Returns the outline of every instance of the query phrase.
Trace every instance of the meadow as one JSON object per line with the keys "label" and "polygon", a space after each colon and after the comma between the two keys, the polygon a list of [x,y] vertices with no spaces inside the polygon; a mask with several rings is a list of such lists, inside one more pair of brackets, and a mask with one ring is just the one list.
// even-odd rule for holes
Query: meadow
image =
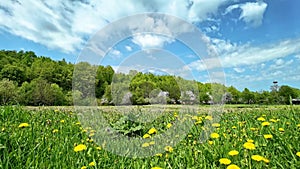
{"label": "meadow", "polygon": [[[9,106],[0,108],[0,168],[42,168],[76,168],[80,169],[89,168],[135,168],[139,169],[182,168],[200,169],[205,168],[235,169],[242,168],[289,168],[293,169],[300,168],[300,143],[299,135],[300,129],[300,107],[296,106],[224,106],[222,114],[216,117],[210,111],[210,106],[205,106],[189,109],[191,113],[180,113],[180,106],[169,106],[165,109],[139,106],[136,112],[126,113],[118,111],[112,107],[103,107],[98,110],[112,129],[120,135],[140,139],[143,143],[136,149],[146,149],[150,157],[141,158],[130,155],[119,155],[109,151],[109,143],[101,142],[97,126],[89,125],[82,120],[79,112],[72,107],[27,107]],[[164,152],[151,154],[153,148],[160,143],[152,139],[160,134],[172,129],[179,122],[189,121],[193,123],[191,127],[186,129],[186,135],[179,136],[174,133],[170,136],[182,137],[177,145],[163,146]],[[146,122],[139,122],[137,117],[142,113],[148,113]],[[126,149],[126,145],[119,144],[120,149]],[[151,114],[159,113],[151,120]]]}

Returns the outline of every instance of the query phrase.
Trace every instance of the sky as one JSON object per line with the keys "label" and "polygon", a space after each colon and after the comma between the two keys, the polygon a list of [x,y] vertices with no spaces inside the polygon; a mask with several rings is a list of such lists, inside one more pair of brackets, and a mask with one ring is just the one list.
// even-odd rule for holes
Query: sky
{"label": "sky", "polygon": [[[169,74],[181,76],[188,79],[192,79],[202,82],[218,82],[223,83],[227,86],[234,86],[240,90],[247,88],[253,91],[269,90],[274,80],[278,81],[279,85],[288,85],[293,87],[300,88],[300,21],[298,17],[300,13],[300,0],[259,0],[255,1],[245,0],[175,0],[171,1],[159,0],[74,0],[53,0],[49,1],[37,0],[7,0],[0,3],[0,50],[18,50],[33,51],[39,56],[46,56],[56,60],[65,59],[70,62],[75,63],[82,60],[94,58],[93,64],[110,65],[118,72],[127,72],[131,69],[159,74]],[[197,35],[198,30],[201,34],[201,38]],[[158,15],[150,14],[154,12]],[[93,47],[93,52],[89,50]]]}

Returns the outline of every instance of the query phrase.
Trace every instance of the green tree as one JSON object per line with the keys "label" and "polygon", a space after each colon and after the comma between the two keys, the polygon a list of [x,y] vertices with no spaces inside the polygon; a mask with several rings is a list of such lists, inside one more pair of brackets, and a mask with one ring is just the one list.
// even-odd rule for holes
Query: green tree
{"label": "green tree", "polygon": [[17,87],[14,82],[9,80],[10,79],[2,79],[0,82],[0,101],[1,105],[7,105],[5,104],[15,103],[15,100],[17,92]]}

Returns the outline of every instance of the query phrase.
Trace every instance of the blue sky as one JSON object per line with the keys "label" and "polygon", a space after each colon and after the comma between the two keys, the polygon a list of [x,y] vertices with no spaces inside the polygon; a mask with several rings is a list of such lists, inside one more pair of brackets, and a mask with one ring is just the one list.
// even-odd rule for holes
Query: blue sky
{"label": "blue sky", "polygon": [[[74,64],[77,60],[78,56],[82,56],[84,50],[89,44],[91,39],[109,25],[116,22],[125,17],[148,12],[157,12],[175,16],[195,26],[202,31],[208,44],[217,52],[217,58],[221,65],[223,74],[225,78],[224,82],[226,86],[232,85],[241,90],[246,87],[254,91],[268,90],[274,79],[280,84],[300,88],[300,20],[298,20],[300,1],[294,0],[260,0],[256,1],[242,0],[176,0],[172,1],[156,0],[149,1],[145,0],[138,1],[134,0],[121,1],[115,0],[87,0],[67,1],[55,0],[45,2],[41,0],[9,0],[1,2],[0,9],[0,49],[11,50],[32,50],[38,55],[48,56],[56,60],[66,59]],[[130,36],[109,47],[103,55],[100,64],[113,66],[116,71],[126,72],[130,69],[137,69],[142,71],[159,72],[178,75],[203,82],[213,81],[209,66],[203,62],[203,57],[196,54],[185,44],[177,39],[150,33],[143,33]],[[159,24],[156,29],[168,29],[167,22]],[[148,26],[145,20],[137,20],[138,24]]]}

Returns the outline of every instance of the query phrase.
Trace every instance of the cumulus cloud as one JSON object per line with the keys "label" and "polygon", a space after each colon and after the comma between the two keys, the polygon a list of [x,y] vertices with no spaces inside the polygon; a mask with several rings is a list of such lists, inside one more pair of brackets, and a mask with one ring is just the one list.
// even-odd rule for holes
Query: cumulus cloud
{"label": "cumulus cloud", "polygon": [[148,34],[144,34],[146,35],[138,35],[134,36],[132,41],[136,44],[140,46],[142,49],[153,48],[161,48],[166,43],[170,43],[174,41],[175,40],[166,37],[154,35]]}
{"label": "cumulus cloud", "polygon": [[232,11],[232,10],[240,8],[242,11],[240,15],[239,19],[243,20],[244,22],[254,27],[260,26],[262,24],[263,16],[266,10],[267,6],[267,4],[263,2],[247,2],[247,3],[231,5],[232,6],[227,7],[225,14],[226,14]]}
{"label": "cumulus cloud", "polygon": [[217,12],[219,6],[227,2],[223,0],[212,0],[208,1],[204,0],[185,0],[165,1],[155,0],[151,1],[145,0],[138,1],[134,0],[128,0],[120,2],[119,0],[89,0],[91,1],[79,0],[74,1],[70,0],[63,1],[57,0],[45,1],[39,0],[26,0],[22,1],[5,1],[1,2],[0,15],[0,30],[8,32],[12,34],[32,41],[43,45],[51,49],[58,49],[64,52],[69,53],[80,50],[89,38],[99,30],[107,25],[107,24],[126,16],[147,12],[158,12],[170,14],[187,20],[191,22],[198,22],[206,19]]}

